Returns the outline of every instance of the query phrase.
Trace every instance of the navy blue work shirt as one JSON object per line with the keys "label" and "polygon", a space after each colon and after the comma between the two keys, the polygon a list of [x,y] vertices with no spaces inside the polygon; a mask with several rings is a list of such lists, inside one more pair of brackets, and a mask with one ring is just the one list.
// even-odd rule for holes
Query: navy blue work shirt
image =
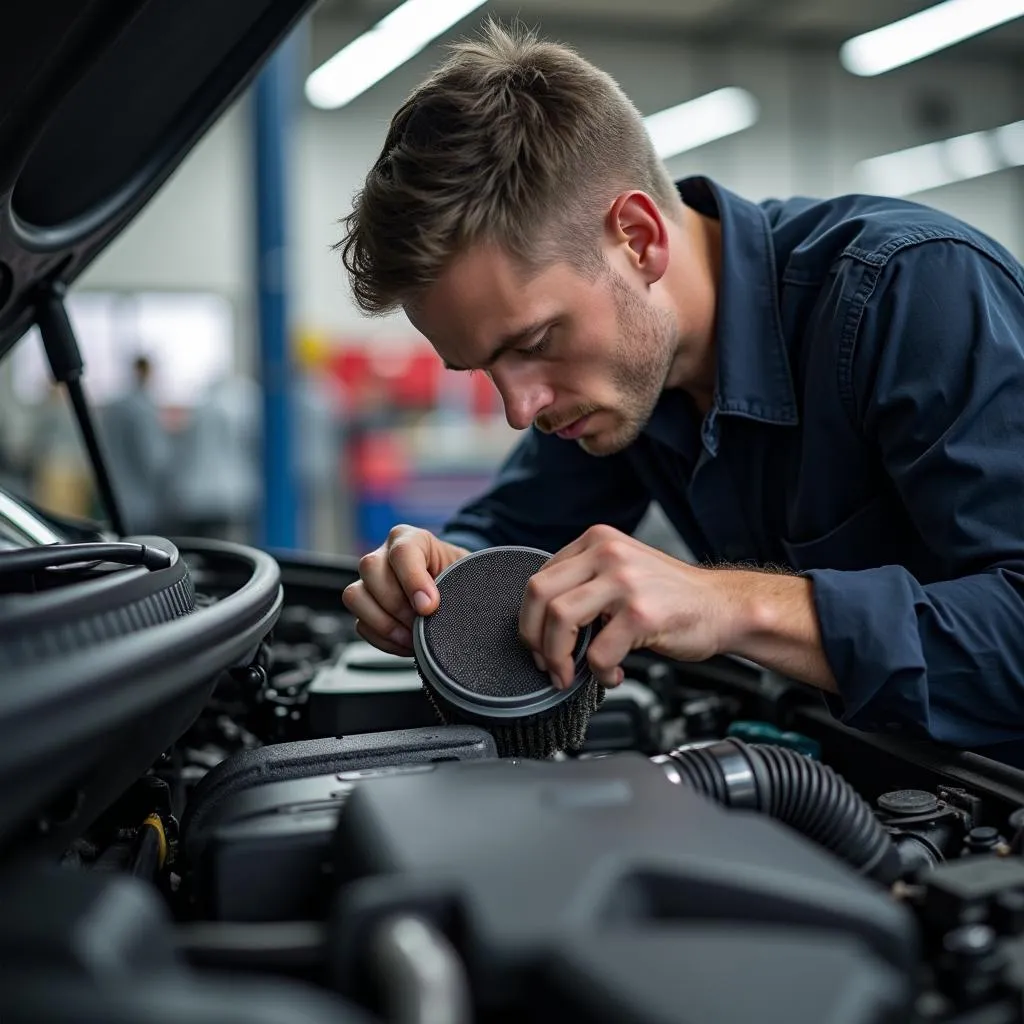
{"label": "navy blue work shirt", "polygon": [[1024,744],[1024,268],[994,240],[949,216],[907,201],[858,195],[829,200],[747,201],[703,177],[677,184],[685,204],[721,221],[723,246],[716,326],[717,386],[712,408],[702,418],[684,391],[664,391],[641,437],[614,456],[590,457],[574,443],[530,429],[501,468],[490,490],[454,515],[441,536],[472,549],[499,544],[527,544],[555,552],[597,522],[631,533],[656,499],[699,561],[783,565],[811,579],[824,648],[841,696],[828,704],[847,724],[864,730],[906,731],[1023,764]]}

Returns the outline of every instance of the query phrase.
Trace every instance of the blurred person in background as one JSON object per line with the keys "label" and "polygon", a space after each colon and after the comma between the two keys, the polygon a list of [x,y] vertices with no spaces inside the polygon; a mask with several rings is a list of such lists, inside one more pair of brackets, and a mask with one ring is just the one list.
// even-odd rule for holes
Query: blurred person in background
{"label": "blurred person in background", "polygon": [[242,374],[230,372],[212,382],[192,411],[187,424],[177,439],[174,473],[169,485],[170,504],[175,517],[175,532],[186,535],[247,542],[252,539],[260,501],[261,416],[259,388],[255,382]]}
{"label": "blurred person in background", "polygon": [[153,366],[148,356],[138,355],[131,364],[131,383],[127,391],[104,408],[100,421],[109,470],[129,533],[163,533],[167,527],[165,488],[171,471],[173,454],[171,440],[152,394]]}
{"label": "blurred person in background", "polygon": [[349,500],[342,494],[340,482],[349,479],[344,398],[339,389],[332,388],[327,378],[305,368],[294,377],[295,450],[293,458],[301,499],[300,517],[301,545],[310,550],[348,552],[352,549],[353,526]]}
{"label": "blurred person in background", "polygon": [[[556,553],[530,581],[520,614],[519,636],[558,688],[571,685],[576,634],[587,622],[604,622],[586,657],[603,685],[619,684],[625,655],[641,647],[684,662],[736,654],[822,690],[833,712],[852,727],[924,736],[1024,766],[1024,267],[1002,245],[963,221],[923,205],[883,196],[746,200],[702,175],[673,182],[636,108],[611,77],[566,47],[491,25],[480,39],[463,42],[397,112],[347,222],[341,247],[357,302],[369,314],[401,308],[453,370],[486,372],[501,395],[508,423],[525,434],[490,486],[435,534],[400,525],[360,563],[360,578],[343,593],[363,638],[392,653],[410,655],[413,618],[437,609],[436,574],[474,548],[520,543]],[[660,504],[700,564],[689,564],[643,544],[631,535],[653,499]]]}

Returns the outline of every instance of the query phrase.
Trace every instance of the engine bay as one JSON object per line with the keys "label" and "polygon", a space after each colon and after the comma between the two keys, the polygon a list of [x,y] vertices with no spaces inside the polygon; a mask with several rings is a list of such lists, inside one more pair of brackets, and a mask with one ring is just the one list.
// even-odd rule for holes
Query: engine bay
{"label": "engine bay", "polygon": [[[338,595],[357,573],[348,560],[277,558],[283,597],[272,626],[216,677],[187,727],[80,829],[72,791],[49,803],[7,847],[1,870],[2,1020],[105,1020],[584,1021],[1019,1022],[1024,988],[1024,774],[981,757],[891,735],[858,733],[841,725],[808,689],[737,659],[683,665],[637,651],[589,721],[583,750],[543,760],[499,756],[493,738],[479,725],[439,723],[411,659],[383,654],[361,641]],[[227,604],[251,582],[230,558],[232,545],[178,543],[195,593],[195,616]]]}

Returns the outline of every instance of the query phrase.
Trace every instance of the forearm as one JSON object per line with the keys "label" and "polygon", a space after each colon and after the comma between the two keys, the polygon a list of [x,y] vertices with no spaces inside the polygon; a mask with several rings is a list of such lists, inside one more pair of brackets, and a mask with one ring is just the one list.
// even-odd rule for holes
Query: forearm
{"label": "forearm", "polygon": [[723,652],[740,656],[785,675],[831,693],[837,693],[836,682],[822,646],[821,630],[814,604],[812,582],[804,577],[734,570],[717,570],[729,610],[723,638]]}

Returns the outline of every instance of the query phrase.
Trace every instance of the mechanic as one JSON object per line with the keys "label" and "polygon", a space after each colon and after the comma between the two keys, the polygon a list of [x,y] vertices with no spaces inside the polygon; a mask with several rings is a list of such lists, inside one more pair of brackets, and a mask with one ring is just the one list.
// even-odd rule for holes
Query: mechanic
{"label": "mechanic", "polygon": [[[360,578],[343,595],[364,639],[388,652],[410,654],[412,617],[437,608],[436,574],[473,548],[518,543],[558,553],[531,581],[521,610],[520,635],[558,687],[568,685],[576,630],[597,618],[605,624],[588,651],[593,671],[606,686],[621,682],[626,652],[644,647],[681,661],[737,654],[821,689],[834,713],[855,728],[913,733],[1024,765],[1024,268],[998,243],[957,219],[906,201],[867,196],[751,202],[700,176],[673,183],[649,143],[640,114],[612,79],[567,48],[491,23],[480,39],[462,43],[397,112],[338,242],[359,306],[372,315],[401,307],[452,370],[487,372],[501,396],[509,424],[526,432],[485,494],[461,509],[438,536],[402,524],[360,563]],[[648,547],[630,536],[653,499],[659,502],[696,558],[691,565]]]}

